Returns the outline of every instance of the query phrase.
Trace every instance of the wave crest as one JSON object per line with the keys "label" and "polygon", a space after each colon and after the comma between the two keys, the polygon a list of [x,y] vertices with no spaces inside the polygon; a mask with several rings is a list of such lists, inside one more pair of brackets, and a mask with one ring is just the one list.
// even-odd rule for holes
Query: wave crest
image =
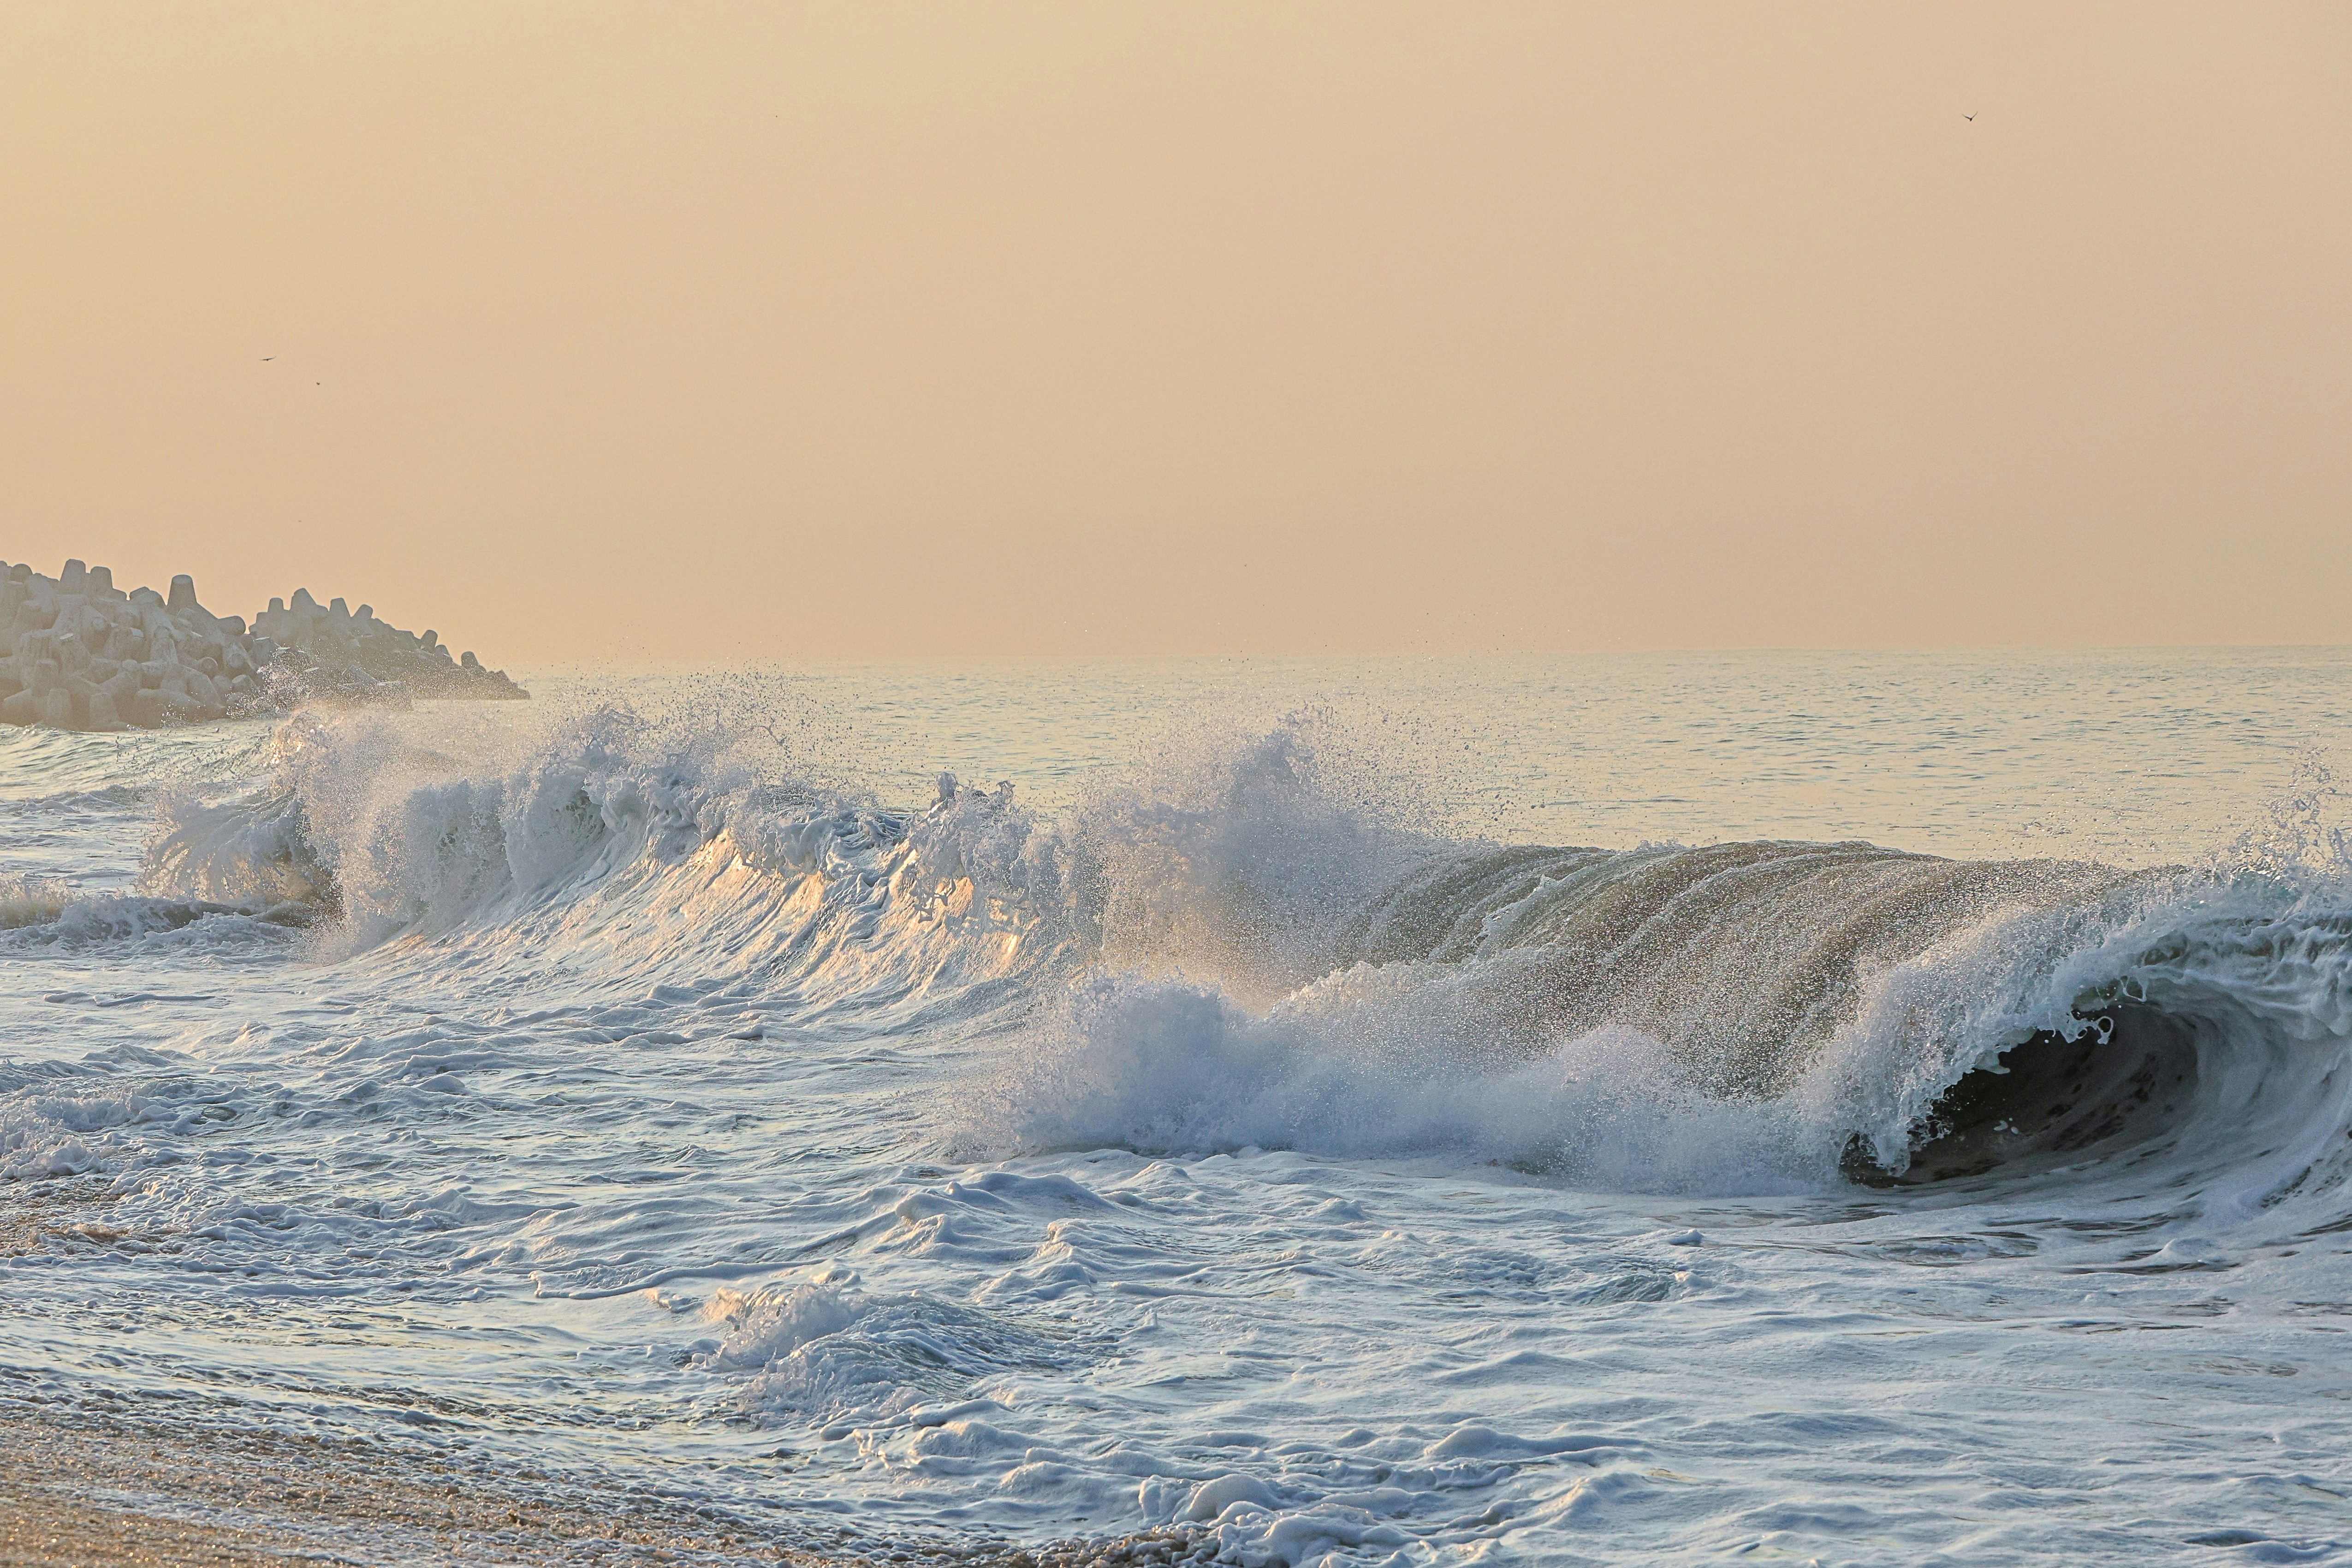
{"label": "wave crest", "polygon": [[944,774],[920,810],[761,768],[719,738],[607,709],[496,744],[381,714],[298,720],[281,729],[269,784],[245,796],[171,805],[141,894],[204,908],[315,910],[322,953],[464,944],[472,961],[541,986],[719,993],[804,1028],[948,1026],[951,1036],[1005,1035],[942,1117],[947,1141],[966,1154],[1115,1142],[1151,1152],[1282,1145],[1341,1156],[1474,1158],[1622,1187],[1722,1190],[1962,1175],[2160,1147],[2218,1166],[2242,1158],[2255,1123],[2305,1194],[2333,1183],[2318,1145],[2342,1133],[2332,1086],[2352,1024],[2345,882],[2265,845],[2260,861],[2129,873],[2076,861],[1957,862],[1855,843],[1552,847],[1450,839],[1346,744],[1310,720],[1183,751],[1100,788],[1063,825]]}

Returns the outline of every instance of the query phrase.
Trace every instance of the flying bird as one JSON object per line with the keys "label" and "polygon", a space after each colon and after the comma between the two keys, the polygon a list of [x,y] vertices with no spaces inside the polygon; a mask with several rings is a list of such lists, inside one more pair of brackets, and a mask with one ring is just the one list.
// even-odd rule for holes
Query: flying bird
{"label": "flying bird", "polygon": [[1972,122],[1976,116],[1975,114],[1965,114],[1964,119]]}
{"label": "flying bird", "polygon": [[269,363],[277,356],[263,356],[260,363]]}

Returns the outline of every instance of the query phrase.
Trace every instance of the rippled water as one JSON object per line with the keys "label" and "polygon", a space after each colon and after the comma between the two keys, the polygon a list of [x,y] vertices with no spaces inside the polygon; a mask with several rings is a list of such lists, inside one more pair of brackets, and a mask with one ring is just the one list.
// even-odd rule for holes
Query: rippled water
{"label": "rippled water", "polygon": [[2346,1437],[2352,904],[2332,765],[2352,711],[2352,656],[2334,649],[1265,663],[1097,663],[547,675],[527,711],[451,707],[122,738],[0,731],[0,1173],[68,1218],[0,1267],[0,1379],[26,1398],[170,1397],[188,1417],[328,1427],[541,1465],[600,1467],[729,1500],[788,1499],[885,1544],[945,1529],[1034,1541],[1185,1521],[1233,1562],[1612,1562],[1759,1553],[1843,1562],[2141,1561],[2193,1550],[2263,1562],[2352,1556]]}

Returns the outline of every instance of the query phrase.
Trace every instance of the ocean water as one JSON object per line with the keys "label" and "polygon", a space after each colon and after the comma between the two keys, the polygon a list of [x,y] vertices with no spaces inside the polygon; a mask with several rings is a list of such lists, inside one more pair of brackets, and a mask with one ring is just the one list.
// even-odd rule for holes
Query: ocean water
{"label": "ocean water", "polygon": [[1188,1524],[1202,1553],[1240,1564],[1789,1561],[1866,1563],[2347,1561],[2352,1542],[2352,841],[2335,774],[2352,715],[2352,650],[2264,649],[1265,662],[1109,662],[542,675],[534,703],[347,713],[123,738],[0,730],[0,1208],[37,1196],[73,1223],[0,1261],[0,1397],[348,1435],[515,1467],[624,1478],[827,1525],[877,1552],[979,1538],[1026,1543]]}

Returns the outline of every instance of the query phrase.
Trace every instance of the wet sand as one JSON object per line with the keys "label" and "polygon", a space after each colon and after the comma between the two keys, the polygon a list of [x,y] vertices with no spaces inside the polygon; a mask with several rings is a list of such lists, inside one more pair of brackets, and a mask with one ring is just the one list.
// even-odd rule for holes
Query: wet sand
{"label": "wet sand", "polygon": [[887,1549],[824,1534],[784,1509],[766,1522],[640,1491],[558,1477],[469,1470],[462,1463],[416,1458],[358,1441],[301,1438],[258,1431],[175,1434],[150,1423],[0,1404],[0,1566],[201,1564],[212,1568],[295,1563],[346,1564],[791,1564],[885,1568],[935,1563],[970,1568],[1150,1568],[1203,1555],[1204,1538],[1179,1528],[1114,1542],[1069,1542],[1025,1552],[995,1542],[958,1546],[921,1542]]}
{"label": "wet sand", "polygon": [[244,1564],[289,1563],[750,1563],[856,1562],[856,1551],[828,1551],[782,1522],[772,1528],[660,1497],[594,1489],[577,1481],[495,1474],[388,1453],[370,1445],[244,1431],[174,1435],[150,1425],[21,1407],[0,1411],[0,1564]]}

